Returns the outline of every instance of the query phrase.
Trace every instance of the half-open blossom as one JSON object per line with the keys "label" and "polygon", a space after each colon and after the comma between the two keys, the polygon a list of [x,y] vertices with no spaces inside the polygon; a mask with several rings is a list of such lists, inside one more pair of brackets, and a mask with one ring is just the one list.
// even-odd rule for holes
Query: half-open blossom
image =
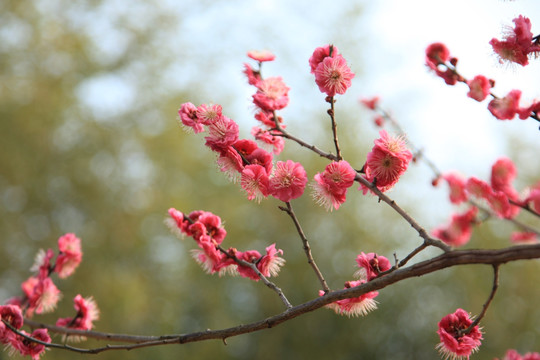
{"label": "half-open blossom", "polygon": [[315,182],[312,184],[313,196],[317,203],[324,206],[327,210],[331,210],[333,206],[337,210],[346,199],[346,193],[349,187],[353,185],[356,174],[356,172],[347,161],[342,160],[337,162],[333,162],[326,166],[324,171],[321,173],[317,173],[314,178]]}
{"label": "half-open blossom", "polygon": [[228,260],[227,256],[218,250],[215,245],[208,236],[203,236],[197,243],[200,249],[195,249],[191,250],[191,254],[195,261],[200,264],[203,269],[208,273],[212,274],[217,272],[220,276],[228,271],[231,271],[227,268],[232,264],[226,260]]}
{"label": "half-open blossom", "polygon": [[283,251],[280,249],[276,249],[275,243],[265,248],[266,253],[260,260],[257,265],[258,270],[266,277],[273,277],[277,276],[281,268],[285,264],[285,260],[279,255],[283,255]]}
{"label": "half-open blossom", "polygon": [[330,57],[336,56],[340,53],[337,47],[333,45],[324,45],[326,46],[316,48],[313,53],[309,60],[310,68],[311,73],[315,73],[315,71],[318,66],[325,58]]}
{"label": "half-open blossom", "polygon": [[267,151],[272,153],[278,155],[283,151],[285,143],[284,138],[280,136],[276,136],[269,130],[264,130],[258,127],[253,127],[251,133],[257,141],[259,145]]}
{"label": "half-open blossom", "polygon": [[451,204],[459,204],[463,202],[467,201],[468,197],[466,190],[466,182],[464,178],[459,175],[455,173],[448,173],[443,175],[443,179],[448,183],[450,191],[449,197]]}
{"label": "half-open blossom", "polygon": [[349,68],[345,59],[340,55],[330,57],[326,57],[317,67],[315,71],[315,79],[320,91],[331,97],[337,94],[344,94],[348,88],[352,85],[352,80],[355,75]]}
{"label": "half-open blossom", "polygon": [[241,177],[241,185],[242,189],[246,192],[248,196],[248,200],[255,200],[258,202],[260,202],[262,198],[266,198],[269,193],[269,178],[266,170],[263,166],[255,164],[256,165],[248,165],[243,169]]}
{"label": "half-open blossom", "polygon": [[447,47],[443,43],[437,42],[431,44],[427,47],[425,52],[426,56],[426,65],[433,70],[437,70],[438,66],[447,62],[450,58],[450,53]]}
{"label": "half-open blossom", "polygon": [[204,126],[200,120],[197,116],[197,108],[193,103],[188,102],[181,105],[181,107],[178,112],[180,117],[181,123],[185,126],[192,129],[195,133],[199,133],[204,131]]}
{"label": "half-open blossom", "polygon": [[[325,306],[326,307],[333,310],[340,315],[346,315],[349,317],[364,316],[368,314],[369,312],[377,309],[377,301],[373,300],[378,295],[378,291],[372,291],[356,297],[336,301]],[[346,281],[344,289],[355,287],[364,284],[366,280],[359,280],[355,281]],[[321,290],[319,293],[320,297],[326,294]]]}
{"label": "half-open blossom", "polygon": [[81,330],[91,330],[93,327],[93,322],[99,319],[99,309],[96,303],[92,297],[83,298],[79,293],[74,299],[74,307],[76,311],[75,317],[59,318],[56,323],[56,326],[65,327]]}
{"label": "half-open blossom", "polygon": [[531,23],[529,19],[521,15],[513,20],[515,27],[512,29],[508,29],[502,41],[494,38],[490,41],[490,44],[493,48],[494,52],[498,54],[500,58],[500,62],[509,61],[525,66],[528,64],[528,57],[532,54],[536,54],[540,51],[540,47],[537,41],[533,41],[533,34],[531,31]]}
{"label": "half-open blossom", "polygon": [[512,186],[512,181],[516,178],[517,174],[517,170],[514,164],[511,159],[504,157],[499,159],[492,165],[491,174],[491,185],[493,189],[499,191],[503,191],[507,188]]}
{"label": "half-open blossom", "polygon": [[270,180],[270,194],[280,200],[286,202],[299,197],[303,194],[307,181],[307,177],[306,172],[301,164],[290,160],[285,161],[287,162],[277,161],[274,172]]}
{"label": "half-open blossom", "polygon": [[[408,150],[404,139],[398,136],[396,137],[389,136],[385,130],[379,131],[380,138],[374,141],[375,145],[367,156],[367,160],[364,168],[366,177],[370,182],[374,182],[378,189],[384,192],[392,188],[397,182],[402,174],[405,172],[412,157],[412,153]],[[362,185],[364,193],[368,192],[368,188]]]}
{"label": "half-open blossom", "polygon": [[255,86],[259,86],[262,80],[261,75],[259,71],[253,69],[250,65],[245,63],[244,65],[244,69],[243,73],[246,75],[249,84]]}
{"label": "half-open blossom", "polygon": [[499,98],[491,100],[488,105],[488,109],[497,119],[502,120],[509,120],[513,119],[519,110],[519,102],[521,95],[521,90],[512,90],[503,98]]}
{"label": "half-open blossom", "polygon": [[55,270],[60,278],[65,278],[71,275],[79,265],[81,263],[82,259],[81,240],[73,233],[69,233],[59,237],[58,242],[59,254],[56,259]]}
{"label": "half-open blossom", "polygon": [[283,109],[288,105],[289,101],[288,92],[290,88],[286,86],[281,77],[270,77],[261,81],[258,85],[258,91],[253,96],[253,101],[256,106],[265,111],[271,111]]}
{"label": "half-open blossom", "polygon": [[247,53],[247,56],[257,61],[262,62],[272,61],[275,59],[275,55],[271,52],[268,50],[252,50]]}
{"label": "half-open blossom", "polygon": [[356,273],[356,275],[365,280],[369,281],[375,278],[382,272],[389,270],[391,267],[390,261],[386,257],[378,255],[375,253],[370,253],[366,254],[362,252],[357,256],[356,261],[360,269]]}
{"label": "half-open blossom", "polygon": [[472,353],[476,352],[481,344],[482,337],[482,333],[478,325],[474,326],[468,333],[462,332],[467,329],[472,325],[473,321],[468,313],[462,309],[457,309],[454,313],[444,316],[438,324],[438,334],[441,341],[436,347],[445,359],[462,360],[468,359]]}
{"label": "half-open blossom", "polygon": [[[18,351],[20,355],[25,356],[30,356],[34,360],[38,360],[43,353],[46,349],[45,345],[29,340],[24,337],[20,335],[16,335],[10,338],[9,346],[14,350]],[[23,330],[19,331],[24,335],[29,336],[35,339],[46,343],[50,343],[51,339],[48,334],[48,329],[36,329],[30,335]]]}
{"label": "half-open blossom", "polygon": [[471,98],[480,102],[484,100],[490,93],[492,86],[492,82],[483,75],[477,75],[471,80],[467,82],[470,90],[466,95]]}
{"label": "half-open blossom", "polygon": [[470,239],[472,232],[472,225],[474,224],[476,215],[478,210],[476,207],[471,207],[469,210],[462,214],[454,214],[451,218],[450,224],[436,228],[432,231],[432,235],[447,244],[451,246],[457,247],[465,245]]}

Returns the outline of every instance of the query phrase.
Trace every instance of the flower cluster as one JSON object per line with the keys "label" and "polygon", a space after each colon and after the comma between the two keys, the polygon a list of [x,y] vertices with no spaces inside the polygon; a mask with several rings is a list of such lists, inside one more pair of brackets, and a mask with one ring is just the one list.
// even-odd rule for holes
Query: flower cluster
{"label": "flower cluster", "polygon": [[[465,178],[453,172],[442,175],[442,179],[448,183],[450,191],[449,198],[451,203],[460,204],[467,201],[471,198],[484,203],[499,217],[509,219],[516,217],[522,208],[531,202],[533,211],[536,211],[535,201],[540,198],[540,190],[536,187],[531,188],[528,195],[522,199],[512,184],[517,175],[515,164],[508,158],[504,157],[498,159],[491,167],[490,183],[475,177]],[[449,224],[432,230],[432,235],[437,238],[452,246],[462,246],[469,241],[472,231],[472,227],[476,222],[477,207],[472,206],[465,213],[453,215]],[[516,232],[510,237],[514,243],[536,242],[536,234],[528,232]]]}
{"label": "flower cluster", "polygon": [[258,273],[244,263],[254,264],[258,271],[265,277],[276,276],[286,261],[281,257],[283,251],[275,248],[275,244],[268,246],[265,255],[261,255],[258,251],[252,250],[241,252],[234,248],[224,249],[220,246],[225,238],[227,233],[222,224],[220,217],[210,212],[198,210],[186,215],[171,207],[168,212],[170,217],[166,221],[167,225],[176,233],[182,236],[191,236],[200,248],[192,250],[192,256],[208,273],[229,274],[237,274],[257,281],[261,278]]}
{"label": "flower cluster", "polygon": [[[374,146],[371,151],[367,156],[367,160],[364,167],[365,178],[376,185],[378,189],[384,192],[392,188],[397,182],[401,176],[406,170],[412,158],[412,154],[408,149],[404,138],[400,136],[390,136],[384,129],[379,132],[380,138],[374,141]],[[365,195],[370,189],[364,185],[361,188]]]}
{"label": "flower cluster", "polygon": [[11,354],[18,353],[23,356],[30,356],[34,360],[38,360],[45,350],[45,345],[32,341],[23,336],[28,336],[45,343],[49,343],[51,339],[48,333],[47,329],[36,329],[30,335],[21,329],[24,323],[23,315],[20,307],[15,305],[5,305],[0,307],[0,319],[6,322],[12,327],[16,329],[19,333],[14,332],[2,322],[0,322],[0,343],[4,344]]}
{"label": "flower cluster", "polygon": [[24,296],[11,298],[8,302],[25,309],[25,316],[30,317],[35,313],[39,314],[53,311],[61,297],[61,293],[52,280],[51,276],[54,272],[61,278],[65,278],[71,275],[79,265],[82,259],[82,254],[80,240],[73,233],[69,233],[62,236],[58,239],[58,246],[59,252],[56,258],[56,262],[53,262],[54,252],[52,249],[44,250],[40,250],[36,256],[35,262],[31,270],[37,273],[26,280],[22,285]]}
{"label": "flower cluster", "polygon": [[507,30],[507,32],[504,36],[503,40],[499,40],[494,37],[490,42],[490,44],[493,48],[494,52],[498,54],[500,58],[500,62],[507,61],[513,62],[524,66],[528,65],[528,60],[530,56],[537,56],[540,52],[540,42],[538,36],[534,37],[531,31],[531,24],[530,19],[521,15],[513,20],[515,27]]}
{"label": "flower cluster", "polygon": [[466,331],[473,323],[473,321],[465,310],[461,309],[457,309],[454,313],[446,315],[438,324],[438,332],[441,342],[436,346],[443,357],[458,360],[463,360],[468,359],[471,354],[477,351],[481,343],[482,337],[482,333],[480,329],[476,324],[470,331]]}
{"label": "flower cluster", "polygon": [[353,79],[355,75],[348,66],[346,61],[339,52],[337,47],[333,45],[328,45],[316,48],[309,60],[311,71],[311,73],[315,75],[315,81],[322,93],[326,93],[327,97],[332,97],[338,94],[344,94],[352,84],[351,80]]}
{"label": "flower cluster", "polygon": [[[31,269],[37,274],[32,276],[22,283],[23,296],[8,299],[5,305],[0,306],[0,318],[10,324],[17,332],[13,331],[2,322],[0,322],[0,343],[5,344],[11,352],[29,356],[37,360],[45,350],[45,345],[29,339],[28,337],[48,344],[51,340],[46,329],[36,329],[30,335],[21,329],[24,323],[23,316],[31,317],[35,314],[49,313],[55,309],[61,297],[61,293],[52,280],[51,275],[56,273],[59,278],[65,278],[72,275],[82,260],[81,240],[74,234],[68,233],[58,238],[58,254],[54,260],[55,254],[52,249],[40,250]],[[57,326],[67,327],[82,330],[90,330],[93,326],[93,321],[97,320],[99,311],[95,302],[91,298],[83,299],[80,295],[76,295],[75,302],[76,317],[66,318],[57,320]]]}
{"label": "flower cluster", "polygon": [[342,161],[333,162],[326,166],[324,171],[321,173],[317,173],[314,177],[314,182],[312,183],[313,197],[317,203],[323,206],[328,210],[332,210],[332,208],[339,209],[340,205],[346,201],[346,195],[348,188],[352,186],[357,172],[352,168],[348,162],[341,160]]}
{"label": "flower cluster", "polygon": [[[512,349],[509,349],[502,360],[540,360],[540,353],[536,352],[529,352],[522,356],[516,350]],[[494,359],[497,360],[499,359]]]}

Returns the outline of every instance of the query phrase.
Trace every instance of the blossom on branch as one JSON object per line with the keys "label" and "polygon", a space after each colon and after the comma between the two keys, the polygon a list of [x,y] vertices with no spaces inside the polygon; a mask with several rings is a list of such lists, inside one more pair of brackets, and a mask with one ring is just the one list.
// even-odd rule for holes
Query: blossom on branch
{"label": "blossom on branch", "polygon": [[[529,352],[522,356],[515,350],[513,349],[509,349],[506,354],[504,358],[500,359],[500,360],[540,360],[540,353],[536,352]],[[499,359],[495,359],[495,360],[499,360]]]}
{"label": "blossom on branch", "polygon": [[322,205],[328,210],[332,210],[332,207],[337,210],[346,199],[346,193],[349,187],[353,185],[356,174],[356,172],[347,161],[342,160],[337,162],[333,162],[325,167],[325,170],[321,173],[317,173],[314,177],[314,182],[311,186],[313,190],[312,196],[318,204]]}
{"label": "blossom on branch", "polygon": [[538,42],[537,38],[533,39],[533,34],[531,31],[531,20],[521,15],[519,17],[512,19],[516,27],[508,29],[502,40],[494,38],[489,42],[493,48],[494,52],[498,54],[500,58],[500,62],[506,61],[510,61],[524,66],[528,65],[528,59],[530,55],[536,56],[540,51],[540,45]]}
{"label": "blossom on branch", "polygon": [[362,279],[369,281],[375,278],[382,272],[388,271],[391,267],[390,261],[386,257],[378,255],[375,253],[370,253],[366,254],[362,252],[357,256],[356,261],[360,269],[354,274]]}
{"label": "blossom on branch", "polygon": [[478,209],[473,206],[469,210],[462,214],[454,214],[451,219],[450,223],[448,225],[436,228],[432,231],[432,235],[447,244],[451,246],[457,247],[465,245],[470,239],[472,232],[472,226],[475,222],[475,219]]}
{"label": "blossom on branch", "polygon": [[91,330],[93,327],[93,322],[99,319],[99,309],[96,303],[92,297],[83,298],[79,293],[74,299],[74,307],[76,311],[75,317],[59,318],[56,323],[56,326],[65,327],[80,330]]}
{"label": "blossom on branch", "polygon": [[449,197],[451,204],[459,204],[463,202],[467,201],[468,197],[466,190],[466,182],[464,178],[459,175],[455,173],[447,173],[442,176],[444,180],[448,183],[450,191]]}
{"label": "blossom on branch", "polygon": [[[46,349],[45,345],[30,340],[18,334],[14,334],[10,339],[9,345],[11,352],[18,351],[20,355],[25,356],[30,356],[34,360],[38,360],[43,353]],[[48,334],[48,329],[36,329],[30,335],[23,330],[19,331],[24,335],[29,336],[35,339],[46,343],[50,343],[51,339]]]}
{"label": "blossom on branch", "polygon": [[331,97],[337,94],[344,94],[348,88],[352,85],[352,80],[355,75],[349,68],[345,59],[340,55],[331,57],[327,57],[319,64],[315,70],[315,81],[318,86],[320,91]]}
{"label": "blossom on branch", "polygon": [[[375,145],[367,156],[367,160],[364,169],[366,179],[375,184],[380,191],[384,192],[392,188],[397,182],[402,174],[405,172],[412,157],[412,153],[408,150],[404,138],[400,136],[392,137],[384,130],[379,131],[380,137],[374,141]],[[369,189],[363,184],[361,187],[365,195]]]}
{"label": "blossom on branch", "polygon": [[275,59],[275,55],[271,52],[268,50],[252,50],[247,53],[247,56],[257,61],[262,62],[272,61]]}
{"label": "blossom on branch", "polygon": [[[377,309],[377,301],[373,299],[378,295],[378,291],[371,291],[357,297],[349,298],[336,301],[324,306],[333,310],[337,314],[342,315],[346,315],[349,317],[366,316],[369,312]],[[352,288],[366,283],[365,279],[355,281],[346,281],[344,289]],[[320,290],[318,295],[324,296],[324,291]]]}
{"label": "blossom on branch", "polygon": [[512,90],[503,98],[497,98],[490,101],[488,105],[488,109],[497,119],[502,120],[512,120],[519,111],[519,102],[521,95],[521,90]]}
{"label": "blossom on branch", "polygon": [[270,179],[270,194],[280,200],[286,202],[299,197],[303,194],[307,181],[306,172],[301,164],[288,159],[286,162],[278,161],[276,164],[275,169]]}
{"label": "blossom on branch", "polygon": [[72,274],[82,261],[81,240],[72,233],[68,233],[58,239],[58,247],[60,252],[56,259],[56,262],[54,270],[60,278],[66,278]]}
{"label": "blossom on branch", "polygon": [[267,111],[281,110],[287,106],[289,102],[288,92],[290,89],[284,82],[281,77],[270,77],[261,81],[257,85],[258,91],[253,96],[253,103],[262,110]]}
{"label": "blossom on branch", "polygon": [[473,321],[468,313],[462,309],[457,309],[454,313],[446,315],[438,324],[438,334],[441,341],[436,347],[444,358],[450,358],[454,360],[468,360],[470,355],[478,350],[482,339],[482,333],[478,325],[474,326],[470,331],[464,332],[472,325]]}
{"label": "blossom on branch", "polygon": [[486,99],[486,98],[490,93],[490,91],[493,85],[493,81],[488,79],[482,75],[477,75],[471,80],[467,82],[470,90],[466,95],[471,98],[480,102]]}

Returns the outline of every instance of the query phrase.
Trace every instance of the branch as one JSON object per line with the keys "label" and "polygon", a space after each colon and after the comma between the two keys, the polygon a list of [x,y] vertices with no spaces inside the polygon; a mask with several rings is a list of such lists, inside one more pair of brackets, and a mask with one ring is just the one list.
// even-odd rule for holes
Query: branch
{"label": "branch", "polygon": [[540,258],[540,244],[516,246],[502,249],[490,250],[458,250],[446,252],[439,256],[395,271],[384,276],[379,277],[359,286],[332,292],[302,304],[295,306],[284,312],[253,323],[217,330],[209,330],[186,334],[143,337],[145,336],[122,335],[69,329],[37,323],[25,320],[25,324],[48,329],[51,331],[66,334],[80,335],[93,338],[136,343],[136,345],[109,345],[95,349],[85,349],[86,352],[96,353],[108,350],[171,344],[181,344],[216,339],[226,340],[227,338],[275,327],[282,323],[302,315],[316,310],[338,300],[360,296],[368,292],[379,290],[403,280],[424,275],[455,266],[462,265],[481,264],[498,265],[514,261]]}
{"label": "branch", "polygon": [[335,120],[335,114],[334,107],[335,101],[333,96],[325,98],[327,99],[325,100],[330,103],[330,108],[327,112],[329,115],[331,119],[332,130],[334,143],[336,148],[337,160],[342,160],[342,157],[337,134],[337,124]]}
{"label": "branch", "polygon": [[303,248],[307,256],[308,262],[313,269],[325,293],[328,293],[330,290],[311,253],[311,249],[309,243],[293,210],[290,202],[286,202],[287,207],[278,207],[283,211],[284,211],[290,216],[294,223],[303,244]]}

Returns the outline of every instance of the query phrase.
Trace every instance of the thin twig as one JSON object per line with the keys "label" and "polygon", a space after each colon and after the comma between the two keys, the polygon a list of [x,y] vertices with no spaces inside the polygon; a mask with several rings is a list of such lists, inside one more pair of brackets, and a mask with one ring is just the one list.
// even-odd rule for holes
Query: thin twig
{"label": "thin twig", "polygon": [[330,109],[326,112],[329,114],[331,121],[333,137],[333,139],[336,151],[337,157],[337,161],[342,160],[342,157],[338,139],[337,130],[337,123],[335,120],[335,112],[334,107],[335,101],[333,96],[329,96],[326,101],[330,103]]}
{"label": "thin twig", "polygon": [[308,262],[313,269],[325,293],[328,293],[330,290],[327,284],[312,255],[311,250],[309,243],[295,214],[290,202],[286,202],[287,207],[278,207],[285,212],[290,216],[294,223],[298,233],[301,239],[303,244],[303,248],[307,256]]}
{"label": "thin twig", "polygon": [[495,263],[493,266],[494,276],[492,289],[490,295],[487,300],[484,304],[481,312],[478,316],[468,328],[460,331],[461,334],[468,334],[476,326],[477,326],[482,319],[485,315],[493,299],[498,288],[499,282],[499,263]]}

